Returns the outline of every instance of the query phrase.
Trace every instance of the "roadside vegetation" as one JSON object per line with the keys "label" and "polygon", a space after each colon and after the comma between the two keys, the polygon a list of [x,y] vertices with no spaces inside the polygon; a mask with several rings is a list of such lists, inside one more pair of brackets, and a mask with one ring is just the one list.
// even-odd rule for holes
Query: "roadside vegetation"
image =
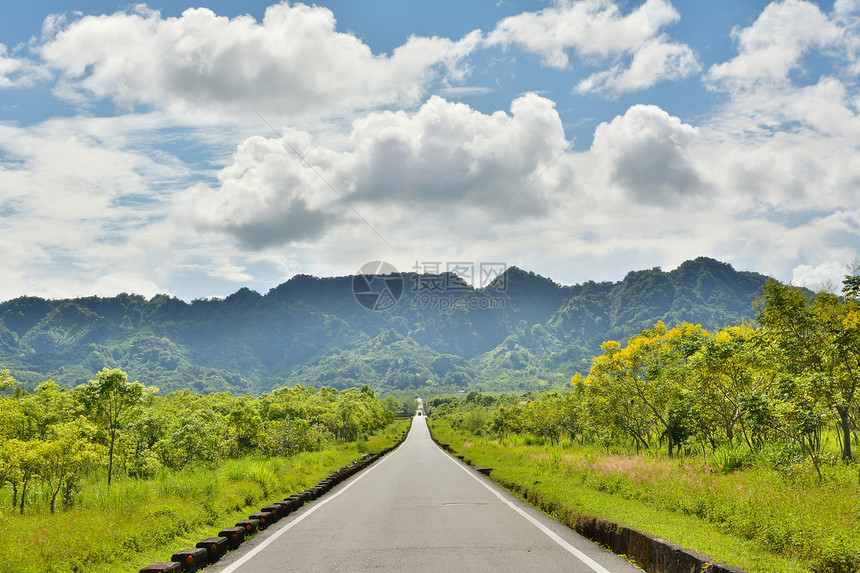
{"label": "roadside vegetation", "polygon": [[410,406],[391,399],[380,401],[368,387],[339,391],[328,388],[282,388],[264,396],[198,395],[185,390],[164,396],[127,379],[124,371],[104,369],[94,381],[67,391],[51,381],[41,384],[32,395],[20,389],[6,372],[0,376],[4,391],[0,399],[0,533],[0,573],[134,571],[151,562],[163,560],[271,502],[311,486],[336,469],[368,453],[379,451],[397,441],[409,420],[396,420],[397,412]]}
{"label": "roadside vegetation", "polygon": [[473,393],[463,398],[438,398],[427,400],[434,434],[477,463],[494,468],[492,477],[573,524],[582,514],[603,517],[662,536],[752,572],[801,570],[842,573],[860,571],[860,466],[856,461],[858,407],[857,386],[860,381],[860,282],[856,273],[846,278],[842,295],[824,292],[812,297],[800,289],[769,282],[758,309],[758,324],[729,327],[713,333],[685,322],[669,329],[661,322],[622,343],[605,342],[587,377],[574,376],[571,391],[492,396]]}

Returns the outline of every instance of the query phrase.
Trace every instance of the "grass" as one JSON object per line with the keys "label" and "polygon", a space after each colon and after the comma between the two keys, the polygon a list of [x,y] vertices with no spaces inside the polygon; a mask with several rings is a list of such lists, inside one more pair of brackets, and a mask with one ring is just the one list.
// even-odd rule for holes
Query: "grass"
{"label": "grass", "polygon": [[752,573],[813,571],[838,573],[860,571],[860,487],[857,482],[857,467],[837,463],[823,467],[826,479],[821,484],[811,467],[781,472],[758,465],[727,473],[712,470],[701,458],[671,459],[655,456],[610,455],[589,447],[528,445],[524,439],[504,440],[476,437],[455,432],[443,421],[432,421],[435,435],[476,464],[493,468],[492,479],[519,493],[562,521],[573,525],[580,516],[600,517],[654,534],[707,554]]}
{"label": "grass", "polygon": [[74,508],[51,515],[44,501],[28,507],[25,516],[17,515],[6,505],[0,512],[0,573],[69,573],[78,572],[111,573],[136,572],[152,562],[169,560],[173,552],[194,546],[200,539],[216,535],[221,528],[230,526],[267,504],[314,485],[333,471],[360,457],[362,453],[379,451],[397,441],[408,424],[409,420],[398,420],[384,430],[355,442],[338,445],[321,452],[309,452],[286,458],[249,457],[228,461],[215,468],[194,467],[179,471],[165,470],[151,480],[116,479],[109,489],[100,478],[85,485]]}

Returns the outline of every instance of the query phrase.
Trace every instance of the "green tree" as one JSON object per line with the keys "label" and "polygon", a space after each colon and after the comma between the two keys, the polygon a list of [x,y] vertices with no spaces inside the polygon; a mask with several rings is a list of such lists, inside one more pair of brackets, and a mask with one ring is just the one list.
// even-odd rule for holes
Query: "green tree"
{"label": "green tree", "polygon": [[5,390],[9,390],[13,388],[17,382],[11,375],[9,370],[7,369],[0,372],[0,391]]}
{"label": "green tree", "polygon": [[64,492],[63,500],[66,506],[70,505],[80,477],[96,465],[99,457],[96,446],[92,443],[91,438],[96,431],[87,420],[80,418],[74,421],[53,426],[50,439],[41,443],[36,453],[41,463],[41,475],[48,487],[50,495],[50,512],[55,513],[56,500],[59,493]]}
{"label": "green tree", "polygon": [[51,379],[36,386],[35,394],[26,401],[26,412],[32,426],[33,433],[41,439],[45,439],[51,426],[65,421],[68,412],[72,405],[68,392]]}
{"label": "green tree", "polygon": [[848,266],[848,273],[844,278],[842,282],[843,286],[843,294],[848,298],[855,301],[860,299],[860,258],[856,258]]}
{"label": "green tree", "polygon": [[17,450],[14,454],[17,460],[17,471],[15,477],[19,480],[20,486],[20,495],[19,502],[20,514],[23,515],[25,506],[28,486],[42,471],[45,465],[40,456],[40,451],[45,443],[40,440],[30,440],[26,442],[19,442],[17,445]]}
{"label": "green tree", "polygon": [[117,435],[124,422],[138,410],[144,394],[144,386],[138,382],[128,382],[128,375],[120,369],[112,369],[104,368],[98,375],[97,380],[91,380],[80,387],[82,400],[93,418],[98,423],[107,431],[109,443],[108,460],[108,486],[112,481],[114,451]]}
{"label": "green tree", "polygon": [[164,464],[170,467],[179,468],[195,462],[212,463],[224,458],[228,452],[228,447],[223,438],[223,433],[219,426],[223,421],[220,416],[211,410],[204,409],[198,412],[190,413],[182,416],[177,428],[164,439],[158,442],[155,448]]}
{"label": "green tree", "polygon": [[122,461],[123,467],[127,474],[133,477],[150,477],[162,466],[154,450],[155,445],[167,435],[170,430],[178,425],[178,419],[175,412],[169,406],[167,399],[151,396],[140,414],[124,428],[125,443],[121,451],[124,456]]}
{"label": "green tree", "polygon": [[0,439],[0,485],[9,483],[12,491],[11,504],[13,511],[17,506],[19,489],[23,478],[21,465],[23,457],[27,449],[27,443],[14,438],[12,439]]}
{"label": "green tree", "polygon": [[249,400],[244,400],[231,410],[227,418],[229,430],[234,438],[235,449],[234,451],[237,456],[249,450],[258,443],[260,433],[262,429],[263,421],[258,411]]}
{"label": "green tree", "polygon": [[[619,439],[619,433],[624,439],[631,438],[638,454],[640,448],[649,449],[651,436],[656,426],[656,421],[652,410],[644,406],[638,395],[628,393],[615,377],[589,375],[584,379],[574,379],[574,388],[582,394],[584,418],[591,432],[602,444],[607,445]],[[609,341],[602,346],[604,353],[615,351],[615,346],[620,344],[614,341]]]}
{"label": "green tree", "polygon": [[774,432],[794,441],[811,460],[820,480],[823,481],[820,464],[822,429],[830,414],[815,396],[822,382],[815,380],[816,375],[797,378],[789,377],[780,380],[778,395],[772,401],[773,416],[768,417],[774,422],[772,428]]}
{"label": "green tree", "polygon": [[825,407],[835,409],[839,417],[843,460],[852,459],[851,438],[851,411],[855,404],[858,385],[860,381],[860,310],[855,299],[822,291],[810,298],[802,289],[772,281],[765,286],[758,319],[768,330],[783,353],[785,370],[790,375],[816,381],[810,391],[815,398],[824,402]]}

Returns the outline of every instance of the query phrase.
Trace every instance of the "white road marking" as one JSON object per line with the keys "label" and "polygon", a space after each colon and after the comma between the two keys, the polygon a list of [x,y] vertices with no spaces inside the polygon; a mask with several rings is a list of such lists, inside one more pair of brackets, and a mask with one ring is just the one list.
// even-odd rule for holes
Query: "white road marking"
{"label": "white road marking", "polygon": [[329,502],[335,499],[386,461],[397,451],[394,450],[380,460],[373,464],[359,475],[349,480],[347,484],[337,492],[330,496],[325,496],[323,500],[315,504],[307,511],[280,529],[237,561],[220,572],[222,573],[233,573],[239,568],[293,527],[315,512],[315,511]]}
{"label": "white road marking", "polygon": [[610,573],[609,571],[559,536],[522,509],[517,506],[488,484],[484,480],[475,473],[449,455],[442,452],[449,460],[484,487],[491,492],[501,501],[518,513],[563,548],[597,573]]}
{"label": "white road marking", "polygon": [[[610,573],[609,571],[566,541],[526,512],[517,506],[488,484],[482,478],[450,456],[440,450],[443,455],[509,507],[519,514],[564,549],[583,563],[596,573]],[[323,500],[313,506],[301,515],[277,531],[233,564],[224,569],[221,573],[233,573],[286,532],[309,516],[321,507],[339,496],[390,458],[395,450],[357,476],[350,480],[342,489],[330,496],[326,496]]]}

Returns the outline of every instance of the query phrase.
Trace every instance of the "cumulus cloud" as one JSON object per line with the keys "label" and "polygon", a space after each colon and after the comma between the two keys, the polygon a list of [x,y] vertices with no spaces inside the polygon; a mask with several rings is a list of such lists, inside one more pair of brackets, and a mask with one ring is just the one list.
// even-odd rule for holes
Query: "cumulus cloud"
{"label": "cumulus cloud", "polygon": [[429,211],[449,217],[453,207],[464,207],[487,213],[498,213],[501,207],[517,199],[531,185],[529,200],[518,205],[513,218],[545,212],[554,199],[553,190],[533,181],[567,146],[561,121],[552,101],[530,93],[513,101],[510,114],[499,112],[488,115],[435,96],[414,112],[371,112],[353,123],[350,150],[341,152],[314,143],[309,134],[287,130],[283,139],[252,137],[239,146],[231,164],[219,173],[220,186],[214,189],[200,183],[182,196],[182,211],[197,227],[228,233],[250,250],[285,244],[316,241],[333,226],[357,219],[361,212],[376,213],[408,212],[410,217],[425,217]]}
{"label": "cumulus cloud", "polygon": [[799,265],[793,269],[791,282],[795,285],[808,288],[815,291],[828,288],[834,289],[839,292],[841,285],[841,281],[847,273],[845,263],[837,261],[828,261],[817,265]]}
{"label": "cumulus cloud", "polygon": [[627,110],[624,116],[618,116],[608,123],[601,124],[596,130],[590,153],[597,157],[610,182],[621,187],[629,197],[638,203],[667,206],[702,193],[706,187],[693,163],[689,149],[697,137],[697,128],[687,124],[656,106],[636,105]]}
{"label": "cumulus cloud", "polygon": [[[733,30],[732,34],[738,47],[739,54],[730,61],[714,65],[709,72],[710,79],[718,86],[733,88],[755,85],[759,83],[783,84],[789,82],[789,74],[800,66],[804,55],[816,48],[833,47],[843,40],[843,30],[816,5],[804,0],[785,0],[769,4],[754,23],[746,28]],[[842,10],[848,9],[843,3]]]}
{"label": "cumulus cloud", "polygon": [[97,296],[109,297],[114,296],[120,292],[139,294],[149,298],[164,292],[157,284],[145,276],[130,272],[118,272],[101,275],[87,291]]}
{"label": "cumulus cloud", "polygon": [[[26,127],[0,123],[0,248],[7,256],[0,298],[24,293],[63,296],[136,290],[147,295],[186,283],[184,294],[227,294],[241,282],[262,291],[295,272],[334,275],[354,271],[370,258],[386,258],[405,271],[417,261],[506,260],[567,282],[618,278],[626,270],[659,264],[665,268],[703,254],[732,262],[736,267],[771,273],[810,287],[844,271],[842,265],[856,256],[860,225],[860,120],[857,88],[848,77],[860,51],[857,0],[837,0],[831,13],[800,0],[771,3],[751,26],[734,30],[738,56],[711,67],[706,80],[729,95],[699,118],[680,116],[684,108],[635,105],[600,120],[590,149],[570,152],[561,119],[577,124],[579,107],[564,95],[556,102],[532,93],[515,99],[508,110],[490,112],[426,94],[462,95],[489,91],[459,85],[469,74],[469,56],[480,46],[510,46],[535,54],[551,69],[588,68],[574,92],[616,96],[696,74],[699,64],[690,46],[673,41],[666,30],[681,17],[668,0],[628,3],[606,0],[560,0],[546,9],[505,19],[482,43],[477,32],[459,41],[414,37],[389,54],[375,54],[356,36],[339,32],[328,9],[295,4],[273,5],[260,22],[248,16],[226,19],[204,9],[189,10],[174,19],[140,7],[111,15],[47,19],[38,53],[60,79],[55,92],[76,102],[108,101],[146,111],[99,118],[60,118]],[[0,48],[0,86],[17,87],[38,80],[29,61]],[[850,65],[818,78],[800,75],[808,54]],[[260,121],[232,123],[231,117],[257,110],[283,131],[283,137],[260,137]],[[210,129],[176,127],[178,114],[208,114]],[[385,250],[367,224],[392,246]]]}
{"label": "cumulus cloud", "polygon": [[680,19],[680,15],[671,3],[665,0],[648,0],[628,14],[622,14],[616,2],[609,0],[561,0],[552,7],[537,12],[520,14],[502,20],[486,39],[487,45],[518,46],[541,57],[544,65],[561,69],[570,66],[570,51],[579,59],[589,62],[617,62],[608,70],[596,73],[578,84],[576,90],[581,93],[599,91],[614,95],[647,88],[665,79],[677,80],[698,72],[700,68],[694,51],[688,45],[673,42],[660,30]]}
{"label": "cumulus cloud", "polygon": [[839,16],[848,16],[855,12],[860,11],[860,0],[836,0],[834,4],[834,13]]}
{"label": "cumulus cloud", "polygon": [[355,122],[352,138],[355,150],[351,155],[348,168],[356,197],[367,200],[433,203],[444,209],[452,202],[480,205],[487,207],[506,203],[522,191],[539,169],[545,166],[567,146],[561,121],[552,101],[534,94],[528,94],[512,102],[511,113],[497,112],[489,115],[481,113],[464,104],[449,102],[435,95],[415,113],[375,113]]}
{"label": "cumulus cloud", "polygon": [[38,51],[47,63],[63,75],[56,92],[70,99],[110,99],[120,106],[145,105],[182,112],[235,113],[253,110],[269,113],[311,115],[360,109],[385,104],[414,104],[419,100],[429,80],[440,74],[459,80],[468,72],[460,63],[477,45],[481,33],[476,32],[457,42],[443,38],[412,37],[389,56],[373,54],[368,46],[353,35],[337,31],[334,15],[327,8],[285,3],[269,6],[261,23],[248,15],[229,19],[204,8],[188,9],[179,17],[162,18],[159,12],[138,5],[129,11],[99,16],[88,16],[69,22],[60,20],[47,28],[49,36]]}
{"label": "cumulus cloud", "polygon": [[[333,158],[334,153],[320,146],[309,150],[310,135],[288,130],[281,139],[256,136],[249,138],[238,147],[232,163],[219,172],[220,187],[214,190],[202,183],[198,183],[182,198],[183,212],[197,227],[225,232],[236,237],[243,246],[250,249],[261,249],[274,245],[318,239],[335,220],[330,211],[330,205],[337,200],[336,192],[329,188],[324,175]],[[297,156],[296,149],[303,149],[304,156]]]}

